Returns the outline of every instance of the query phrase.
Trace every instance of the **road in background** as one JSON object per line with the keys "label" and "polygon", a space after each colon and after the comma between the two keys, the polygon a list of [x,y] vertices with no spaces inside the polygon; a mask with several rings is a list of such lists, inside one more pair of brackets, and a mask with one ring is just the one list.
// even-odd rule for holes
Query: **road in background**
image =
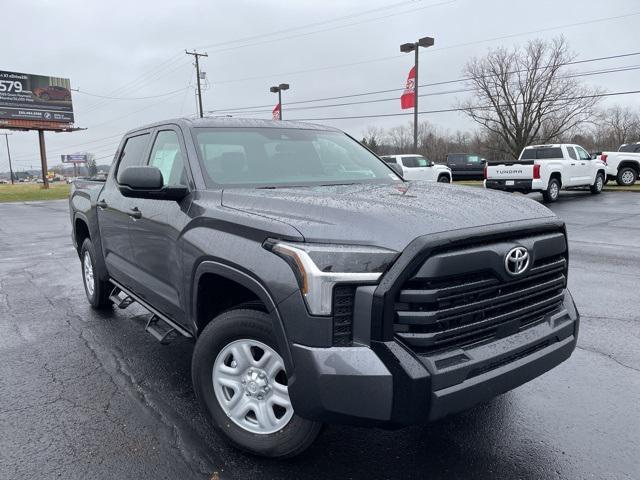
{"label": "road in background", "polygon": [[194,398],[190,378],[192,343],[182,338],[164,347],[144,332],[145,311],[137,307],[100,314],[90,309],[84,295],[78,258],[71,245],[67,202],[0,203],[0,478],[107,478],[130,479],[155,478],[318,478],[403,478],[514,479],[564,478],[633,479],[640,473],[640,291],[637,280],[640,263],[640,194],[607,192],[597,196],[583,193],[564,193],[552,209],[567,222],[570,242],[570,287],[583,318],[577,349],[569,360],[547,374],[484,405],[428,426],[389,431],[329,425],[309,451],[294,460],[277,462],[245,456],[226,446],[211,430]]}

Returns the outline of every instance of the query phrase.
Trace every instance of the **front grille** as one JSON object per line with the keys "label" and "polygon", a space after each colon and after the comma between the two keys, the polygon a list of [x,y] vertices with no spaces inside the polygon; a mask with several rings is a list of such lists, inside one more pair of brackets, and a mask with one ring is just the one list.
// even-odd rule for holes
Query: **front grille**
{"label": "front grille", "polygon": [[333,287],[333,346],[351,346],[353,339],[353,311],[356,286],[350,285],[338,285]]}
{"label": "front grille", "polygon": [[[445,275],[439,274],[434,278],[415,275],[405,282],[396,298],[395,308],[394,333],[404,342],[418,353],[430,353],[447,349],[464,347],[505,337],[535,324],[562,305],[566,284],[567,262],[566,251],[536,260],[523,278],[505,278],[492,269]],[[456,266],[456,252],[447,252],[447,258]],[[491,252],[492,246],[488,245],[483,252]]]}

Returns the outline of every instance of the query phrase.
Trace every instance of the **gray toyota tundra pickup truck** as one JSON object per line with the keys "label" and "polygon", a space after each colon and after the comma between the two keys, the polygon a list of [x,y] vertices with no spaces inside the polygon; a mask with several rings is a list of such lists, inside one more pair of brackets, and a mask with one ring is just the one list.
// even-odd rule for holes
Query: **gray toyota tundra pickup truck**
{"label": "gray toyota tundra pickup truck", "polygon": [[94,308],[124,308],[135,301],[151,312],[145,329],[164,344],[179,335],[194,339],[192,378],[195,393],[219,433],[239,448],[262,456],[283,457],[297,455],[314,441],[323,422],[392,427],[429,422],[470,407],[523,384],[566,360],[575,348],[580,318],[567,287],[568,250],[565,226],[551,211],[534,201],[475,188],[404,181],[380,159],[342,131],[322,126],[292,122],[205,118],[168,120],[131,131],[122,138],[106,183],[76,182],[69,199],[74,242],[79,255],[87,298]]}

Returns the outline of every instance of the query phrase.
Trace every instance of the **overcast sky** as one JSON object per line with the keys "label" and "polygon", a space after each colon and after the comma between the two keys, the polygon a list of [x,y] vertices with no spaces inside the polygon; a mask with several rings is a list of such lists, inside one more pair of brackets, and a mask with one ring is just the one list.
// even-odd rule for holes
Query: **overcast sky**
{"label": "overcast sky", "polygon": [[[500,0],[312,0],[156,1],[111,0],[107,2],[69,1],[2,0],[1,21],[4,41],[0,43],[0,70],[65,77],[71,79],[74,106],[76,125],[87,131],[46,134],[49,165],[60,163],[60,153],[95,152],[99,163],[110,163],[119,135],[130,128],[166,118],[196,114],[194,60],[183,52],[194,47],[210,54],[201,61],[209,82],[203,96],[205,110],[274,105],[277,97],[268,88],[284,81],[291,85],[283,100],[285,120],[400,113],[400,100],[339,107],[289,110],[286,103],[403,87],[414,58],[399,52],[399,44],[432,35],[437,45],[421,52],[420,84],[460,78],[465,63],[472,57],[482,55],[490,48],[522,44],[531,38],[564,35],[580,60],[640,51],[640,3],[636,0],[544,0],[532,1]],[[14,132],[10,139],[15,170],[39,166],[37,132]],[[584,80],[612,92],[638,89],[640,69],[623,72],[589,76]],[[360,137],[369,125],[387,127],[409,122],[409,116],[360,119],[318,120]],[[470,129],[474,126],[458,112],[421,115],[444,130]],[[454,106],[465,93],[446,93],[421,98],[420,110],[445,109]],[[587,71],[624,66],[640,66],[640,55],[577,65],[573,71]],[[399,93],[390,93],[305,104],[296,107],[399,97]],[[640,94],[605,99],[604,106],[617,102],[640,107]],[[463,88],[462,83],[427,87],[420,92],[448,92]],[[0,144],[0,171],[9,170],[5,148]],[[252,118],[271,118],[270,112],[251,113]],[[120,100],[104,100],[89,94],[125,98]]]}

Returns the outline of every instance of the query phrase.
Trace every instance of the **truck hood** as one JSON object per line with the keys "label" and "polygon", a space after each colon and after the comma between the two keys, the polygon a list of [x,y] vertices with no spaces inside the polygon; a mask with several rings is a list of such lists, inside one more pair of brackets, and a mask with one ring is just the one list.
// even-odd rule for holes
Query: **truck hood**
{"label": "truck hood", "polygon": [[316,242],[368,244],[401,251],[418,236],[500,223],[555,216],[550,210],[533,200],[473,187],[464,187],[438,183],[407,182],[389,185],[370,184],[264,189],[224,189],[222,201],[223,206],[266,217],[286,223],[299,231],[306,241]]}

